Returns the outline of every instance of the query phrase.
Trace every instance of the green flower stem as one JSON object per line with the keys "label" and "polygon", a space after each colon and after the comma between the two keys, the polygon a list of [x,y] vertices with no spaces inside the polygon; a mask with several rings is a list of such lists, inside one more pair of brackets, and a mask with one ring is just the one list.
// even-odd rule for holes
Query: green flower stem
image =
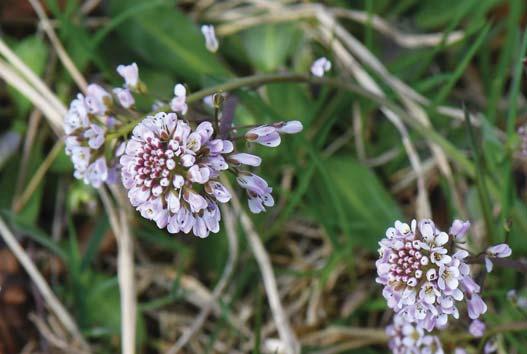
{"label": "green flower stem", "polygon": [[[511,322],[506,324],[500,325],[490,328],[485,331],[484,337],[481,341],[484,343],[486,339],[490,338],[495,335],[502,333],[511,332],[522,332],[527,331],[527,321],[522,321],[520,322]],[[448,342],[456,344],[463,341],[469,341],[474,340],[475,337],[468,333],[459,334],[451,332],[448,332],[441,336],[442,341]]]}

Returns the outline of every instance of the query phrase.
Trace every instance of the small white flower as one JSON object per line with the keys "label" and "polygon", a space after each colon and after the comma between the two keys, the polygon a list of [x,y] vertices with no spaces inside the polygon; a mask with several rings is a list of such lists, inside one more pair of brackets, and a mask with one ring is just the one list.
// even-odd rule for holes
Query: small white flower
{"label": "small white flower", "polygon": [[320,58],[314,61],[311,67],[311,73],[315,76],[320,77],[324,76],[325,72],[328,72],[331,68],[331,63],[327,58],[323,57]]}
{"label": "small white flower", "polygon": [[120,76],[122,76],[125,81],[125,85],[129,88],[136,88],[138,83],[139,78],[138,73],[138,67],[136,63],[135,62],[129,65],[120,65],[117,67],[117,71]]}
{"label": "small white flower", "polygon": [[213,53],[217,51],[219,47],[219,44],[217,39],[215,33],[214,27],[211,25],[204,25],[200,28],[205,38],[205,43],[207,50],[208,50]]}
{"label": "small white flower", "polygon": [[118,99],[120,104],[125,108],[129,108],[135,104],[135,100],[129,89],[115,88],[114,87],[113,91],[115,95],[116,95]]}
{"label": "small white flower", "polygon": [[186,89],[184,85],[178,83],[178,84],[175,85],[174,90],[174,96],[175,96],[171,101],[170,105],[172,110],[177,113],[186,114],[188,107],[186,103]]}

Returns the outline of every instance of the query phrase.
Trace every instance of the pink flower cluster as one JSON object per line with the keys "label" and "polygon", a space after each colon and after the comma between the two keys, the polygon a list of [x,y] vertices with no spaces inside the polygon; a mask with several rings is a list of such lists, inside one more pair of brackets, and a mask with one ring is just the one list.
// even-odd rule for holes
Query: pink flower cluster
{"label": "pink flower cluster", "polygon": [[[145,218],[155,221],[159,228],[165,228],[171,233],[192,233],[199,237],[206,237],[211,233],[218,233],[221,214],[217,203],[227,203],[231,198],[231,194],[219,179],[222,172],[228,170],[234,174],[237,182],[247,192],[249,209],[254,213],[259,213],[274,205],[272,189],[264,179],[244,169],[243,165],[256,167],[261,164],[261,158],[255,155],[235,151],[234,138],[219,138],[211,122],[203,120],[199,125],[182,119],[188,110],[186,87],[182,84],[175,84],[173,99],[167,104],[161,102],[156,110],[171,108],[172,112],[161,112],[146,116],[133,129],[130,139],[126,143],[121,139],[128,134],[129,120],[138,114],[132,93],[144,93],[147,89],[139,79],[138,66],[134,64],[118,66],[117,71],[124,79],[123,87],[112,89],[113,95],[97,84],[88,85],[86,96],[80,94],[71,103],[64,125],[66,136],[66,153],[71,156],[75,171],[74,176],[97,188],[114,180],[113,176],[120,174],[131,203]],[[245,141],[272,147],[279,146],[282,134],[295,134],[304,129],[299,121],[290,121],[256,126],[245,133]],[[226,127],[231,132],[237,127]]]}
{"label": "pink flower cluster", "polygon": [[86,95],[80,94],[71,103],[64,120],[65,142],[65,151],[70,157],[74,166],[74,176],[97,189],[104,183],[113,183],[117,181],[117,174],[118,166],[114,157],[123,153],[124,145],[120,144],[107,145],[107,133],[120,125],[113,112],[116,104],[120,104],[124,108],[130,108],[135,102],[130,90],[135,90],[139,84],[137,64],[133,64],[125,66],[121,65],[116,70],[125,80],[124,88],[116,88],[112,90],[116,100],[112,94],[99,85],[91,84],[87,87]]}
{"label": "pink flower cluster", "polygon": [[464,250],[457,250],[455,246],[456,239],[461,239],[468,229],[469,224],[455,221],[450,230],[450,235],[438,229],[431,220],[423,220],[418,223],[414,220],[410,225],[398,221],[386,231],[386,237],[380,243],[380,258],[376,263],[378,276],[377,282],[384,285],[383,294],[391,308],[409,323],[415,323],[428,331],[446,326],[449,316],[459,319],[459,311],[457,305],[460,301],[465,300],[467,304],[468,315],[472,319],[476,319],[487,310],[487,306],[480,296],[480,286],[475,282],[470,273],[470,267],[464,260],[469,254]]}
{"label": "pink flower cluster", "polygon": [[[471,274],[471,268],[468,263],[469,252],[463,248],[465,236],[470,226],[468,221],[455,220],[448,233],[439,230],[430,219],[418,221],[413,220],[410,225],[396,221],[394,226],[387,229],[385,238],[380,241],[379,258],[376,263],[378,276],[376,281],[384,286],[383,293],[389,307],[395,311],[394,324],[386,329],[391,338],[390,345],[394,353],[443,353],[437,337],[425,335],[423,331],[430,332],[436,329],[445,329],[450,316],[456,319],[460,317],[458,306],[461,301],[465,300],[468,316],[472,321],[468,331],[475,337],[483,337],[486,325],[477,319],[487,311],[487,306],[480,295],[481,288],[474,280]],[[512,252],[507,244],[499,244],[488,248],[471,260],[484,260],[488,271],[492,270],[492,259],[508,257]],[[455,353],[465,353],[464,349],[456,347]]]}
{"label": "pink flower cluster", "polygon": [[[274,204],[271,189],[265,180],[250,172],[239,170],[240,165],[259,166],[261,162],[260,157],[251,154],[235,152],[233,141],[218,138],[211,123],[206,120],[193,129],[189,122],[179,119],[175,113],[160,112],[153,116],[148,116],[134,128],[132,137],[127,143],[124,155],[120,157],[122,180],[132,204],[145,218],[155,221],[159,228],[166,228],[171,233],[192,233],[199,237],[207,237],[210,232],[218,233],[221,216],[218,203],[227,203],[231,198],[231,194],[219,179],[220,173],[229,169],[237,175],[237,181],[249,194],[249,206],[252,212],[257,213]],[[282,123],[281,127],[296,123]]]}
{"label": "pink flower cluster", "polygon": [[65,118],[64,127],[66,135],[65,141],[66,149],[65,147],[66,154],[70,156],[74,166],[74,176],[95,187],[100,187],[108,178],[111,174],[104,154],[104,146],[107,127],[103,122],[109,117],[107,114],[112,103],[112,96],[100,86],[95,84],[88,85],[86,96],[79,94],[71,103],[67,114]]}

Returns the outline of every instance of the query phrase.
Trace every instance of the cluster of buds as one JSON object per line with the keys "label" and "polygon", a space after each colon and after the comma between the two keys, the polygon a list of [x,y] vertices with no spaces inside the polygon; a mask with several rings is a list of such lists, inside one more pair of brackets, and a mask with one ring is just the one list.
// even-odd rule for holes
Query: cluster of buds
{"label": "cluster of buds", "polygon": [[[219,137],[216,127],[209,121],[203,121],[199,124],[183,119],[188,109],[186,87],[182,84],[175,84],[174,97],[169,104],[160,104],[173,111],[148,114],[134,126],[127,142],[121,139],[130,133],[121,129],[129,126],[128,121],[139,114],[135,109],[135,100],[132,93],[142,94],[146,89],[140,81],[136,63],[129,65],[120,65],[116,70],[124,79],[124,85],[111,91],[113,95],[100,86],[93,83],[88,87],[86,97],[81,94],[72,102],[65,120],[66,151],[73,161],[76,177],[97,188],[116,179],[120,172],[122,182],[128,193],[131,204],[147,219],[155,221],[159,228],[165,228],[171,233],[191,233],[202,238],[219,231],[221,215],[218,203],[227,203],[231,198],[230,192],[220,180],[222,172],[228,171],[235,175],[237,183],[247,192],[249,209],[254,213],[259,213],[274,205],[271,188],[263,178],[247,170],[243,166],[258,167],[261,163],[261,158],[255,155],[237,151],[234,137]],[[281,134],[292,134],[300,132],[303,128],[299,120],[252,127],[245,133],[245,141],[275,148],[281,141]],[[226,127],[229,132],[239,131],[236,127]]]}

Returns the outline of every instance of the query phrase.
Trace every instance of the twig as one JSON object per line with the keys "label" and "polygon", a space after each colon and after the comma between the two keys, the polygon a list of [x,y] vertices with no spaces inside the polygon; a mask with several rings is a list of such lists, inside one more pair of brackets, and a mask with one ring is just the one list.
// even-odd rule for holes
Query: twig
{"label": "twig", "polygon": [[44,97],[24,80],[20,76],[9,64],[0,59],[0,77],[4,79],[9,84],[15,88],[37,107],[46,117],[49,121],[56,134],[60,136],[62,133],[62,124],[63,120],[62,115],[55,107],[50,105],[47,97]]}
{"label": "twig", "polygon": [[442,42],[446,46],[454,44],[462,40],[465,35],[463,31],[454,31],[445,36],[445,33],[433,33],[419,34],[403,33],[379,16],[374,14],[372,15],[365,12],[341,8],[330,8],[327,10],[338,17],[346,18],[363,24],[370,25],[375,29],[386,36],[391,38],[402,47],[410,48],[433,47],[441,44]]}
{"label": "twig", "polygon": [[[243,209],[237,196],[234,192],[231,192],[232,197],[232,201],[234,208],[239,214],[241,225],[247,238],[252,251],[259,266],[270,307],[280,338],[283,343],[286,354],[295,354],[300,353],[300,345],[290,325],[281,302],[277,287],[276,279],[272,267],[269,257],[257,233],[251,220]],[[232,191],[229,181],[225,178],[222,178],[222,182]]]}
{"label": "twig", "polygon": [[364,142],[362,135],[362,115],[359,103],[355,101],[352,108],[353,128],[355,139],[355,145],[357,153],[358,158],[361,163],[365,162],[367,158],[366,153]]}
{"label": "twig", "polygon": [[86,91],[87,83],[83,76],[77,68],[64,48],[62,44],[56,34],[48,18],[46,13],[38,0],[28,0],[40,19],[43,29],[46,33],[58,56],[64,66],[78,86],[82,91]]}
{"label": "twig", "polygon": [[86,0],[82,5],[80,10],[82,14],[86,15],[90,13],[101,4],[101,0]]}
{"label": "twig", "polygon": [[[513,269],[519,272],[523,273],[527,273],[527,260],[523,259],[519,259],[515,260],[516,259],[498,258],[491,258],[493,264],[499,267]],[[485,264],[485,254],[481,254],[483,255],[474,256],[467,259],[467,263],[472,264]]]}
{"label": "twig", "polygon": [[128,203],[117,188],[112,188],[112,194],[121,207],[116,209],[112,201],[104,187],[98,190],[105,209],[108,215],[113,232],[117,240],[118,248],[118,277],[120,293],[121,315],[121,352],[124,354],[135,354],[136,322],[136,314],[137,310],[136,293],[134,274],[133,246],[133,242],[127,217],[128,207]]}
{"label": "twig", "polygon": [[203,307],[200,313],[189,329],[180,337],[176,343],[166,354],[175,354],[179,352],[193,337],[203,325],[211,311],[214,303],[216,303],[223,292],[232,274],[237,260],[238,252],[238,238],[235,225],[234,217],[228,207],[222,205],[222,213],[224,217],[224,222],[229,243],[229,255],[221,278],[214,289],[209,303]]}
{"label": "twig", "polygon": [[14,68],[26,79],[44,98],[48,100],[48,104],[52,105],[59,115],[65,115],[66,111],[65,107],[51,91],[45,83],[7,46],[0,36],[0,52]]}
{"label": "twig", "polygon": [[[403,33],[383,19],[379,16],[370,14],[365,12],[340,8],[325,8],[335,16],[345,18],[363,24],[371,24],[372,28],[392,39],[401,46],[409,48],[430,47],[436,46],[440,44],[444,41],[445,45],[451,45],[458,42],[464,38],[464,33],[460,31],[451,32],[447,37],[442,33],[419,34]],[[320,9],[319,5],[303,5],[288,6],[287,11],[273,9],[276,11],[260,14],[250,15],[246,13],[240,13],[238,17],[221,18],[227,22],[217,27],[217,32],[219,36],[227,36],[246,29],[263,24],[286,22],[298,20],[304,20],[316,17],[316,14]],[[227,11],[222,11],[221,15],[227,14]]]}
{"label": "twig", "polygon": [[121,228],[121,233],[118,237],[118,271],[119,285],[121,296],[121,327],[122,329],[121,336],[122,354],[135,354],[136,326],[136,310],[137,306],[136,301],[133,253],[133,241],[130,232],[126,212],[124,208],[119,208],[119,216]]}
{"label": "twig", "polygon": [[65,308],[52,291],[44,278],[30,258],[18,242],[13,234],[9,229],[2,218],[0,216],[0,233],[3,239],[13,253],[26,271],[42,295],[48,305],[53,312],[72,336],[80,345],[84,350],[90,352],[89,346],[85,341],[72,317]]}
{"label": "twig", "polygon": [[313,353],[317,354],[336,354],[349,351],[349,350],[361,348],[377,344],[383,344],[377,339],[368,338],[364,339],[357,339],[338,344],[330,348]]}

